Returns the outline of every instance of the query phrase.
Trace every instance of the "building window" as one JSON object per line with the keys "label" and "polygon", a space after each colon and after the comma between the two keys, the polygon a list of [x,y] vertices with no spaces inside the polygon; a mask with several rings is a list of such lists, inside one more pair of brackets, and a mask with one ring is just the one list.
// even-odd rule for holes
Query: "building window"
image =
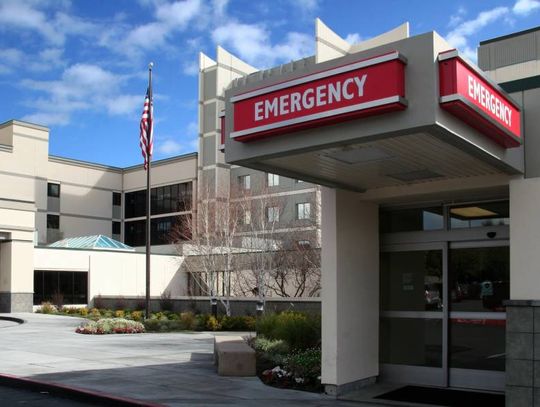
{"label": "building window", "polygon": [[268,207],[267,210],[267,221],[270,222],[279,222],[279,208],[277,207]]}
{"label": "building window", "polygon": [[301,249],[307,249],[311,248],[311,244],[309,240],[301,240],[297,241],[297,246]]}
{"label": "building window", "polygon": [[121,222],[115,221],[113,221],[112,224],[112,234],[115,235],[120,235],[121,233]]}
{"label": "building window", "polygon": [[113,206],[121,206],[121,193],[117,192],[113,192],[112,195],[112,202]]}
{"label": "building window", "polygon": [[47,229],[60,229],[59,224],[60,226],[60,216],[58,215],[52,215],[48,214],[47,217]]}
{"label": "building window", "polygon": [[270,173],[267,173],[267,186],[269,187],[278,186],[279,184],[279,175]]}
{"label": "building window", "polygon": [[444,218],[442,205],[434,207],[388,210],[381,210],[379,224],[381,233],[409,232],[413,231],[444,230]]}
{"label": "building window", "polygon": [[250,175],[244,175],[238,177],[238,182],[240,189],[247,190],[249,190],[251,187],[251,179]]}
{"label": "building window", "polygon": [[296,218],[299,220],[306,219],[310,219],[311,215],[311,210],[310,203],[297,203],[296,206]]}
{"label": "building window", "polygon": [[48,183],[47,186],[47,193],[48,197],[54,197],[59,198],[60,196],[60,184],[56,183]]}
{"label": "building window", "polygon": [[510,221],[509,208],[509,201],[501,201],[497,202],[493,202],[464,205],[449,208],[450,229],[470,228],[483,227],[504,226],[509,225]]}
{"label": "building window", "polygon": [[[182,212],[191,210],[192,192],[192,182],[183,183],[151,188],[151,214],[156,215],[168,213]],[[133,218],[146,216],[146,190],[131,192],[125,194],[125,208],[126,218]]]}
{"label": "building window", "polygon": [[61,299],[64,304],[87,304],[88,300],[88,272],[43,271],[36,270],[34,273],[34,296],[33,301],[34,305],[39,305],[43,302],[47,301],[51,302],[55,302]]}
{"label": "building window", "polygon": [[[170,233],[176,225],[181,224],[188,225],[191,214],[175,216],[170,216],[151,219],[151,245],[161,245],[172,244]],[[134,221],[126,221],[124,224],[124,240],[125,244],[135,247],[138,246],[145,246],[146,242],[146,220],[138,220]],[[187,239],[189,238],[189,234],[187,230],[182,234]]]}
{"label": "building window", "polygon": [[251,211],[247,210],[245,210],[243,214],[242,220],[244,225],[250,225],[251,223]]}

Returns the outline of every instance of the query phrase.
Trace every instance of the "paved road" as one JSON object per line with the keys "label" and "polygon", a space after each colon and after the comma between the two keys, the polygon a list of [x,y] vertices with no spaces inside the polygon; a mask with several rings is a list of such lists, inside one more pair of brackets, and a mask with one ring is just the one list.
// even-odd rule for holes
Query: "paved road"
{"label": "paved road", "polygon": [[349,406],[358,407],[362,404],[351,402],[339,402],[322,395],[296,391],[276,389],[262,384],[258,378],[243,378],[221,377],[216,374],[212,359],[213,345],[213,335],[208,333],[181,333],[97,336],[76,334],[74,330],[81,320],[71,317],[54,316],[37,314],[13,314],[26,320],[26,324],[2,328],[0,336],[0,347],[2,354],[0,361],[0,372],[112,394],[118,396],[150,401],[172,406],[257,406],[277,403],[282,407],[303,405],[307,406]]}
{"label": "paved road", "polygon": [[84,407],[89,406],[96,407],[96,405],[59,397],[43,392],[37,392],[0,386],[0,398],[2,406],[17,406],[42,407]]}

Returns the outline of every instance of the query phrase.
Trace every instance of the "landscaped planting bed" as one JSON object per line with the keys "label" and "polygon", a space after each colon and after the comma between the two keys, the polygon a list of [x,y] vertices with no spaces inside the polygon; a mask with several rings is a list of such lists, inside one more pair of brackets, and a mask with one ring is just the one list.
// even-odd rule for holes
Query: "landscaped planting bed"
{"label": "landscaped planting bed", "polygon": [[97,321],[92,321],[90,320],[81,324],[76,330],[77,333],[86,334],[128,334],[143,333],[145,332],[145,328],[143,324],[132,320],[128,320],[121,318],[104,318]]}
{"label": "landscaped planting bed", "polygon": [[139,322],[143,324],[145,332],[168,332],[191,331],[255,331],[256,318],[251,316],[225,316],[219,315],[217,318],[209,314],[195,314],[191,312],[185,312],[177,313],[170,311],[164,311],[152,313],[149,319],[144,320],[144,311],[140,310],[118,309],[117,310],[79,307],[57,307],[49,303],[43,303],[38,312],[48,314],[74,316],[88,319],[97,322],[102,320],[119,319]]}
{"label": "landscaped planting bed", "polygon": [[321,336],[321,329],[320,316],[295,312],[286,312],[278,314],[263,315],[257,322],[257,336],[249,341],[256,351],[257,361],[257,373],[263,382],[273,386],[318,392],[322,391],[321,380],[321,352],[320,348]]}

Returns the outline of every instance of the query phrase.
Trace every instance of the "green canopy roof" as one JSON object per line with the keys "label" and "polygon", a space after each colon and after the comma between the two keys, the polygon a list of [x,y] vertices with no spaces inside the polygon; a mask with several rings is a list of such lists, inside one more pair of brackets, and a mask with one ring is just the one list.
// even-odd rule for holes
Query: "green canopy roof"
{"label": "green canopy roof", "polygon": [[88,236],[68,238],[49,244],[48,247],[66,248],[85,249],[93,250],[94,249],[122,251],[135,251],[135,249],[109,237],[102,235],[94,235],[92,236]]}

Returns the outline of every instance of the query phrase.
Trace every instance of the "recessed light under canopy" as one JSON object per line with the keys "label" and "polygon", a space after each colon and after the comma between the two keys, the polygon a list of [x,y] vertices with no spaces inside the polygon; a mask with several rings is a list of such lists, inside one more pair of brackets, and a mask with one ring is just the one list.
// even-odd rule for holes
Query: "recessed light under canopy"
{"label": "recessed light under canopy", "polygon": [[451,208],[450,211],[453,214],[463,218],[487,218],[497,216],[499,216],[499,214],[495,212],[476,206],[468,207]]}

